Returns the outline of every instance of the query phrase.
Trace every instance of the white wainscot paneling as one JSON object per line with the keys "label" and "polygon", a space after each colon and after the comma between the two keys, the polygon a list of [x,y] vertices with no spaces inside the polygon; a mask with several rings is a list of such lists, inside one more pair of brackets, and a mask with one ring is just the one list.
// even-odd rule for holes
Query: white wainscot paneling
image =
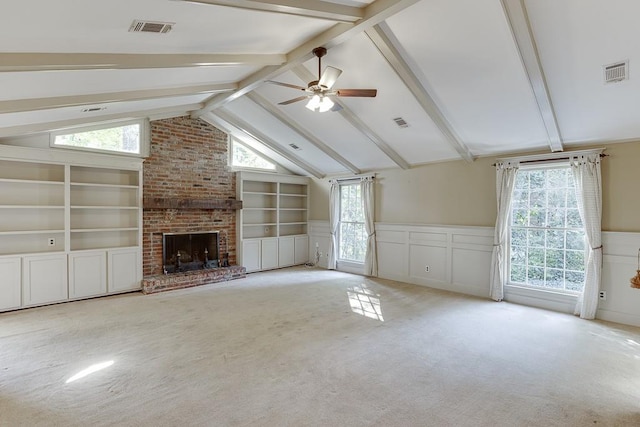
{"label": "white wainscot paneling", "polygon": [[406,245],[403,243],[396,243],[380,241],[377,244],[377,250],[378,266],[379,272],[384,272],[384,277],[397,280],[404,280],[408,269],[408,258],[406,254]]}
{"label": "white wainscot paneling", "polygon": [[602,238],[604,252],[603,257],[602,280],[601,290],[606,292],[606,300],[599,300],[597,318],[610,321],[632,325],[640,326],[640,289],[630,288],[630,279],[635,276],[638,265],[638,249],[640,245],[640,233],[612,232],[603,232]]}
{"label": "white wainscot paneling", "polygon": [[477,288],[476,295],[489,296],[489,284],[491,257],[491,252],[484,250],[457,248],[453,248],[452,253],[452,282],[465,287],[473,288]]}
{"label": "white wainscot paneling", "polygon": [[479,296],[487,297],[489,293],[489,275],[493,236],[493,227],[460,227],[450,226],[376,223],[376,231],[378,250],[379,277]]}
{"label": "white wainscot paneling", "polygon": [[409,249],[409,274],[412,279],[420,281],[427,285],[433,281],[444,282],[447,280],[447,248],[443,247],[427,246],[410,244]]}

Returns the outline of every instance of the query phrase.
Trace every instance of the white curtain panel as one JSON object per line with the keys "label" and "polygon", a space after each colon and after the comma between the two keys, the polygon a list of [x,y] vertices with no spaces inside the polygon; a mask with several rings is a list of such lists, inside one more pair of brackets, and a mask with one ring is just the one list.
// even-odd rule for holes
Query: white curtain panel
{"label": "white curtain panel", "polygon": [[588,246],[587,251],[587,259],[585,269],[585,281],[583,291],[580,295],[574,313],[585,319],[595,319],[598,303],[598,295],[600,287],[603,255],[601,235],[602,201],[602,193],[600,159],[600,153],[595,153],[571,158],[571,167],[576,185],[576,193],[580,215],[584,226]]}
{"label": "white curtain panel", "polygon": [[507,273],[506,246],[511,203],[516,176],[518,169],[518,164],[510,162],[501,162],[496,164],[496,185],[497,207],[497,216],[494,234],[494,240],[491,264],[490,277],[490,297],[496,301],[501,301],[504,296],[504,286],[507,280]]}
{"label": "white curtain panel", "polygon": [[367,234],[367,244],[364,267],[364,274],[368,276],[378,276],[377,260],[374,218],[374,177],[363,177],[361,180],[361,190],[365,223],[365,230]]}
{"label": "white curtain panel", "polygon": [[330,244],[328,254],[328,269],[337,269],[337,250],[338,246],[337,237],[340,215],[340,188],[337,180],[330,180],[331,184],[329,202],[329,210]]}

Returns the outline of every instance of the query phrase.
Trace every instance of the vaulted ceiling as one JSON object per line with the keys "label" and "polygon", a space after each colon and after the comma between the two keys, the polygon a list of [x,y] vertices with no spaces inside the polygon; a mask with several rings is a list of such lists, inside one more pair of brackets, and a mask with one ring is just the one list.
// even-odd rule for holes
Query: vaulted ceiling
{"label": "vaulted ceiling", "polygon": [[[320,1],[300,0],[22,0],[4,3],[0,19],[0,142],[12,137],[116,119],[148,117],[152,119],[187,114],[206,120],[296,173],[319,177],[397,167],[406,169],[420,164],[536,150],[561,151],[576,145],[612,143],[640,139],[640,84],[634,68],[640,53],[639,1],[631,0],[345,0]],[[329,49],[321,64],[342,69],[335,88],[377,88],[376,98],[336,97],[341,110],[323,113],[309,111],[303,101],[282,106],[277,103],[302,95],[300,91],[267,82],[274,80],[304,87],[318,76],[318,63],[311,50],[321,45]],[[627,61],[628,80],[604,84],[604,66]],[[168,33],[129,32],[133,20],[171,23]],[[395,119],[402,118],[409,126],[399,128]]]}

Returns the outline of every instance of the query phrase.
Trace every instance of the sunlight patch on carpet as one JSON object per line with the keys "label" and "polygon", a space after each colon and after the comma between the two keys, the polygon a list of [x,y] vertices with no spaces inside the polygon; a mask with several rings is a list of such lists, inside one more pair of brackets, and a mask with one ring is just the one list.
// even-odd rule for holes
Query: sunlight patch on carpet
{"label": "sunlight patch on carpet", "polygon": [[381,304],[379,297],[380,295],[373,292],[364,284],[352,287],[347,290],[347,294],[352,312],[370,318],[384,322],[384,319],[382,315]]}
{"label": "sunlight patch on carpet", "polygon": [[68,379],[64,382],[67,384],[75,381],[85,377],[93,373],[97,372],[113,365],[115,361],[111,360],[112,361],[108,361],[92,365],[85,369],[77,373]]}

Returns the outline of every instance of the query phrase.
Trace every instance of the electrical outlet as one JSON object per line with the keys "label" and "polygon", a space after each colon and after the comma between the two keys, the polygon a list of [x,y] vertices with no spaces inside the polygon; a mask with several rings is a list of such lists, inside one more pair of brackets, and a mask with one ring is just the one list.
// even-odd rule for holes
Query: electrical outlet
{"label": "electrical outlet", "polygon": [[601,300],[605,300],[606,302],[607,296],[606,291],[600,291],[599,294],[599,299]]}
{"label": "electrical outlet", "polygon": [[430,269],[430,268],[427,264],[425,267],[425,272],[428,273],[429,273]]}
{"label": "electrical outlet", "polygon": [[48,246],[55,246],[55,238],[48,238]]}

